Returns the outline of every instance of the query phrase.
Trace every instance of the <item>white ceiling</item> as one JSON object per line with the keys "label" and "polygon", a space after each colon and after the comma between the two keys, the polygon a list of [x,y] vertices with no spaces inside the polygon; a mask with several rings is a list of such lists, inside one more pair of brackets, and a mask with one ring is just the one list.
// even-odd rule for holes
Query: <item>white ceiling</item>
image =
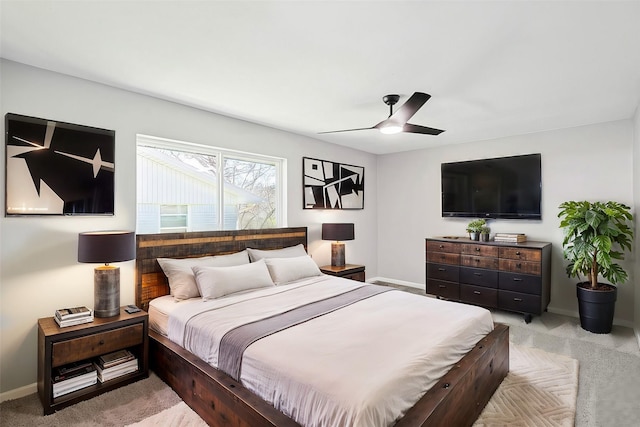
{"label": "white ceiling", "polygon": [[[389,153],[630,118],[640,102],[640,2],[636,1],[510,1],[496,2],[474,1],[229,1],[1,1],[1,56],[11,60],[166,99],[222,114],[374,153]],[[439,136],[406,134],[383,135],[374,130],[339,134],[317,135],[323,131],[373,126],[389,114],[381,96],[391,93],[401,94],[400,104],[416,90],[433,96],[409,122],[447,130]]]}

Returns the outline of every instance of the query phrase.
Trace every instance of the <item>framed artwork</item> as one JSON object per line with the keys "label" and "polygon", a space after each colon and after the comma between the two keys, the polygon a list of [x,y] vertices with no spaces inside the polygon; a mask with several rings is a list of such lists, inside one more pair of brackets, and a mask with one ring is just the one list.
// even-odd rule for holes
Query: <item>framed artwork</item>
{"label": "framed artwork", "polygon": [[303,197],[304,209],[364,209],[364,167],[311,158],[303,157]]}
{"label": "framed artwork", "polygon": [[114,215],[114,171],[115,131],[25,116],[9,113],[5,117],[6,142],[5,215]]}

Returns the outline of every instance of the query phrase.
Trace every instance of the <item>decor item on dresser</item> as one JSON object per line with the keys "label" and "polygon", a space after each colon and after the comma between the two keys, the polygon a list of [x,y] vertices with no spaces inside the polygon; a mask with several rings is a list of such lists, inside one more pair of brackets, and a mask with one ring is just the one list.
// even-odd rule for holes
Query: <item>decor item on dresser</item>
{"label": "decor item on dresser", "polygon": [[480,241],[486,242],[490,240],[490,231],[491,231],[490,227],[489,227],[485,225],[480,228]]}
{"label": "decor item on dresser", "polygon": [[[561,204],[558,216],[561,220],[560,227],[564,231],[563,248],[563,257],[569,261],[566,270],[569,277],[577,277],[581,280],[582,274],[588,280],[577,283],[577,293],[581,328],[594,333],[611,333],[617,295],[616,284],[625,282],[628,278],[628,273],[614,260],[624,260],[624,250],[630,250],[634,232],[629,225],[633,219],[629,206],[614,201],[600,202],[578,201],[568,201]],[[611,284],[598,282],[599,275]]]}
{"label": "decor item on dresser", "polygon": [[350,240],[354,240],[354,223],[322,223],[322,240],[330,240],[334,241],[331,246],[331,265],[335,267],[341,267],[345,266],[345,245],[342,241]]}
{"label": "decor item on dresser", "polygon": [[6,215],[114,215],[114,169],[115,131],[9,113],[5,115],[6,145]]}
{"label": "decor item on dresser", "polygon": [[486,219],[477,219],[473,220],[467,224],[466,230],[469,234],[469,238],[474,241],[480,241],[480,235],[486,226]]}
{"label": "decor item on dresser", "polygon": [[546,310],[550,300],[551,264],[551,243],[530,241],[523,243],[476,242],[461,238],[456,239],[440,237],[426,239],[426,293],[445,299],[504,310],[522,313],[526,324],[530,322],[533,315],[539,315]]}
{"label": "decor item on dresser", "polygon": [[303,157],[303,209],[364,209],[364,167],[310,158]]}
{"label": "decor item on dresser", "polygon": [[110,317],[118,315],[120,311],[120,268],[109,264],[115,262],[121,262],[135,259],[135,233],[131,231],[96,231],[79,233],[78,250],[78,262],[85,263],[104,263],[104,266],[96,267],[94,271],[94,317]]}
{"label": "decor item on dresser", "polygon": [[526,242],[527,238],[524,233],[496,233],[493,239],[497,242],[518,243]]}

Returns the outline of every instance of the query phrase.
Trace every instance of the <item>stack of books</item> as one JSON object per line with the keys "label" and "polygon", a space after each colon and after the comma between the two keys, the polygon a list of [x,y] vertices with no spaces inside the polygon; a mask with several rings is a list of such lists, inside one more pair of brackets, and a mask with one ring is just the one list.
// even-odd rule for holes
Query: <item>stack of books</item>
{"label": "stack of books", "polygon": [[54,317],[56,321],[60,327],[66,327],[86,323],[91,323],[94,319],[93,312],[86,307],[82,306],[82,307],[67,308],[61,309],[56,310]]}
{"label": "stack of books", "polygon": [[496,233],[494,239],[497,242],[502,242],[517,243],[526,242],[527,239],[525,233]]}
{"label": "stack of books", "polygon": [[53,386],[53,397],[55,398],[77,390],[97,383],[97,372],[94,364],[90,361],[83,361],[70,364],[57,368],[53,372],[53,376],[52,380]]}
{"label": "stack of books", "polygon": [[129,350],[120,350],[115,352],[103,355],[97,359],[96,364],[98,378],[102,383],[136,371],[138,370],[138,360]]}

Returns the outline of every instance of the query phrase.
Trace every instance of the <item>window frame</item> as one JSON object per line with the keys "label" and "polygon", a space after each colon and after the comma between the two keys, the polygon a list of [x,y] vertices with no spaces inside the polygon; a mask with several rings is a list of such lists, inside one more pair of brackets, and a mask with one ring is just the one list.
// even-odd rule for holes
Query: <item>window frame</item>
{"label": "window frame", "polygon": [[[216,177],[218,184],[218,205],[216,222],[218,230],[224,230],[224,162],[225,158],[243,161],[270,164],[274,166],[276,171],[276,182],[275,203],[277,207],[275,217],[277,227],[287,227],[287,202],[286,179],[287,159],[278,157],[207,145],[141,134],[136,134],[136,157],[138,153],[138,147],[143,146],[152,148],[187,152],[212,156],[216,156],[218,160],[218,165],[216,172]],[[138,197],[136,192],[136,207],[138,204]]]}

